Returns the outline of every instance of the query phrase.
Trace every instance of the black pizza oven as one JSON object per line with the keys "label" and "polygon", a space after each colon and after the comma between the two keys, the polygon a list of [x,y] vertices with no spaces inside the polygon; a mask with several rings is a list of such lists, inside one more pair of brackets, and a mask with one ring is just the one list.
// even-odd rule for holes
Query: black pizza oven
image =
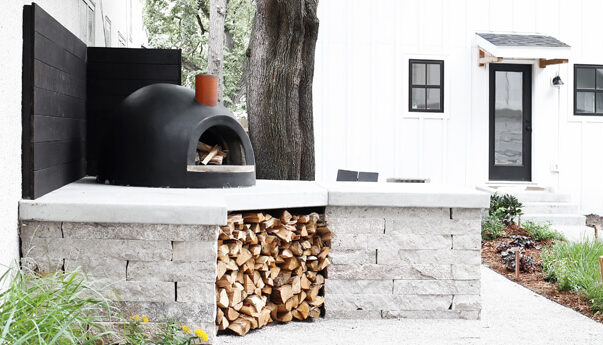
{"label": "black pizza oven", "polygon": [[245,131],[230,111],[217,102],[217,82],[214,76],[198,75],[196,81],[196,91],[185,87],[171,84],[154,84],[141,88],[125,98],[116,111],[109,115],[103,146],[100,156],[98,182],[103,183],[137,186],[185,188],[215,188],[249,186],[255,185],[255,165],[253,149]]}

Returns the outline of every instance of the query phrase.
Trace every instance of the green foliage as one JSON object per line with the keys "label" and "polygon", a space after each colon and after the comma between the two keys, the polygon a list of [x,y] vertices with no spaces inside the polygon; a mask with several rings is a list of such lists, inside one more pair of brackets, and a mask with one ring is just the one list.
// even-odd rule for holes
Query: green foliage
{"label": "green foliage", "polygon": [[[194,84],[194,78],[196,74],[207,72],[209,25],[209,0],[145,0],[143,19],[148,32],[150,46],[156,48],[182,49],[182,84],[191,88]],[[223,103],[234,112],[242,111],[245,107],[243,76],[243,64],[246,58],[246,52],[251,32],[252,24],[255,13],[255,0],[228,0],[225,22],[225,46],[223,62],[224,92]]]}
{"label": "green foliage", "polygon": [[490,196],[490,202],[489,215],[496,217],[502,221],[506,225],[515,224],[515,219],[523,213],[522,210],[523,205],[518,200],[515,196],[509,194],[499,195],[496,193]]}
{"label": "green foliage", "polygon": [[0,345],[61,344],[94,344],[101,337],[108,333],[100,326],[99,311],[107,311],[111,309],[107,301],[86,284],[85,279],[78,273],[67,274],[57,273],[43,277],[17,270],[8,270],[0,279],[0,285],[8,286],[6,290],[0,294]]}
{"label": "green foliage", "polygon": [[544,249],[542,254],[543,268],[546,278],[557,283],[557,288],[562,291],[567,290],[573,290],[578,291],[592,302],[591,310],[595,312],[603,312],[603,284],[601,280],[599,257],[603,255],[603,241],[596,241],[584,240],[580,242],[558,242],[549,249]]}
{"label": "green foliage", "polygon": [[145,331],[142,324],[149,321],[145,317],[141,318],[135,315],[126,325],[125,332],[121,335],[127,341],[125,345],[149,345],[153,344],[160,345],[186,345],[201,344],[209,340],[206,333],[200,329],[196,329],[194,333],[186,326],[178,327],[177,322],[168,322],[160,325],[161,333],[153,335]]}
{"label": "green foliage", "polygon": [[481,231],[482,239],[488,240],[492,240],[504,236],[504,225],[501,220],[497,217],[493,216],[490,216],[482,220]]}
{"label": "green foliage", "polygon": [[6,272],[0,279],[0,286],[8,287],[0,295],[0,345],[28,345],[33,344],[48,345],[52,344],[61,345],[75,344],[82,345],[102,344],[102,338],[106,336],[117,336],[116,332],[105,329],[102,325],[102,321],[124,322],[123,329],[117,333],[127,341],[126,345],[186,345],[201,344],[208,341],[208,334],[197,328],[193,333],[187,325],[180,326],[175,322],[159,323],[160,334],[151,334],[142,327],[149,320],[145,317],[134,316],[126,322],[116,309],[110,305],[110,301],[90,287],[85,277],[79,273],[65,273],[59,272],[42,276],[14,269]]}
{"label": "green foliage", "polygon": [[551,223],[538,224],[534,222],[530,221],[522,222],[522,227],[526,230],[535,241],[541,241],[549,239],[560,240],[564,242],[565,238],[561,233],[551,228]]}

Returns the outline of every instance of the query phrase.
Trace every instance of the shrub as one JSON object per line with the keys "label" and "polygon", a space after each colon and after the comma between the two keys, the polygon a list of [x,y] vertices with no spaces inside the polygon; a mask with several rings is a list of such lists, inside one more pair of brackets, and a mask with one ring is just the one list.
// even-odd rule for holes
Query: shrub
{"label": "shrub", "polygon": [[518,200],[515,196],[509,194],[499,195],[495,192],[490,198],[490,202],[489,215],[499,218],[505,225],[515,224],[514,219],[522,214],[522,209],[523,205]]}
{"label": "shrub", "polygon": [[494,216],[490,216],[482,220],[481,231],[482,239],[488,240],[492,240],[504,236],[504,225],[500,219]]}
{"label": "shrub", "polygon": [[584,240],[581,242],[558,242],[548,249],[544,249],[542,254],[543,268],[546,278],[557,283],[557,288],[562,291],[567,290],[573,290],[578,291],[592,302],[591,309],[594,312],[603,312],[603,283],[601,283],[601,274],[600,270],[599,257],[603,255],[603,241],[596,241]]}
{"label": "shrub", "polygon": [[134,315],[125,327],[125,331],[121,336],[127,341],[125,345],[149,345],[153,344],[162,345],[193,345],[208,341],[208,336],[204,331],[197,329],[193,332],[187,325],[178,326],[177,322],[168,322],[160,325],[161,334],[152,335],[144,331],[142,324],[148,322],[148,318]]}
{"label": "shrub", "polygon": [[67,274],[61,272],[47,275],[43,277],[19,270],[10,269],[0,277],[0,284],[7,287],[0,295],[0,344],[24,345],[35,344],[94,344],[100,338],[108,333],[100,326],[99,311],[111,309],[107,301],[87,285],[83,276],[77,273]]}
{"label": "shrub", "polygon": [[72,344],[85,345],[102,344],[105,336],[117,336],[117,334],[102,327],[101,321],[105,321],[109,318],[116,322],[126,322],[119,335],[125,339],[127,345],[186,345],[199,344],[208,340],[208,335],[200,329],[192,330],[187,326],[179,326],[174,322],[160,324],[160,333],[154,335],[144,331],[141,324],[149,321],[146,317],[133,316],[127,323],[107,299],[90,287],[85,276],[79,273],[66,273],[58,272],[42,276],[12,268],[0,277],[0,285],[8,287],[0,295],[0,345],[11,345],[50,344],[63,345]]}
{"label": "shrub", "polygon": [[564,236],[556,230],[552,229],[550,223],[538,224],[532,221],[526,221],[522,223],[522,227],[526,230],[535,241],[541,241],[549,239],[564,241],[566,240]]}

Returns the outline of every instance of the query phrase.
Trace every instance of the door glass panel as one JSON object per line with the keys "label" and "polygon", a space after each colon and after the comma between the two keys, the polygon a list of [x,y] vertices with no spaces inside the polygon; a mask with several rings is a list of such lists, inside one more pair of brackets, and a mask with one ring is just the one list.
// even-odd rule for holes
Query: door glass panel
{"label": "door glass panel", "polygon": [[603,94],[602,92],[598,92],[596,96],[596,112],[600,114],[603,113]]}
{"label": "door glass panel", "polygon": [[577,68],[577,87],[580,89],[594,89],[595,87],[595,70],[590,68],[589,69],[583,68]]}
{"label": "door glass panel", "polygon": [[440,65],[438,64],[428,64],[427,67],[427,84],[430,85],[440,85]]}
{"label": "door glass panel", "polygon": [[425,109],[425,88],[412,88],[412,109]]}
{"label": "door glass panel", "polygon": [[603,90],[603,69],[597,69],[596,72],[596,85],[597,89],[602,90]]}
{"label": "door glass panel", "polygon": [[593,113],[595,109],[595,93],[593,92],[577,92],[576,103],[577,111],[581,113]]}
{"label": "door glass panel", "polygon": [[429,109],[440,109],[440,89],[430,88],[428,89],[427,90],[427,103],[426,108]]}
{"label": "door glass panel", "polygon": [[495,71],[495,80],[494,147],[494,165],[519,166],[523,165],[522,145],[523,141],[523,88],[522,84],[523,72],[499,71]]}
{"label": "door glass panel", "polygon": [[412,66],[412,84],[415,85],[425,85],[425,81],[426,71],[425,72],[426,65],[424,64],[413,63]]}

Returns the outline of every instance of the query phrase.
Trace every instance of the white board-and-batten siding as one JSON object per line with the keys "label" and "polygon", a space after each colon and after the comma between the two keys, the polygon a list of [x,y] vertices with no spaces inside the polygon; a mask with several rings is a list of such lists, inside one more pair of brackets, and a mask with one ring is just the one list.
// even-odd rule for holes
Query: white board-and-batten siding
{"label": "white board-and-batten siding", "polygon": [[[380,181],[390,177],[411,177],[428,178],[434,183],[477,185],[488,182],[488,96],[488,67],[478,67],[478,50],[475,40],[475,32],[518,33],[538,33],[555,37],[571,46],[570,63],[539,68],[537,60],[506,59],[502,62],[532,64],[532,182],[562,193],[570,193],[583,212],[603,212],[603,117],[573,115],[573,64],[603,64],[603,35],[600,29],[603,0],[498,0],[494,1],[474,0],[324,0],[319,5],[320,28],[317,48],[314,87],[314,105],[317,171],[316,176],[319,181],[334,181],[338,169],[380,172]],[[409,59],[444,60],[444,113],[408,112]],[[559,88],[552,86],[551,80],[558,73],[566,85]]]}

